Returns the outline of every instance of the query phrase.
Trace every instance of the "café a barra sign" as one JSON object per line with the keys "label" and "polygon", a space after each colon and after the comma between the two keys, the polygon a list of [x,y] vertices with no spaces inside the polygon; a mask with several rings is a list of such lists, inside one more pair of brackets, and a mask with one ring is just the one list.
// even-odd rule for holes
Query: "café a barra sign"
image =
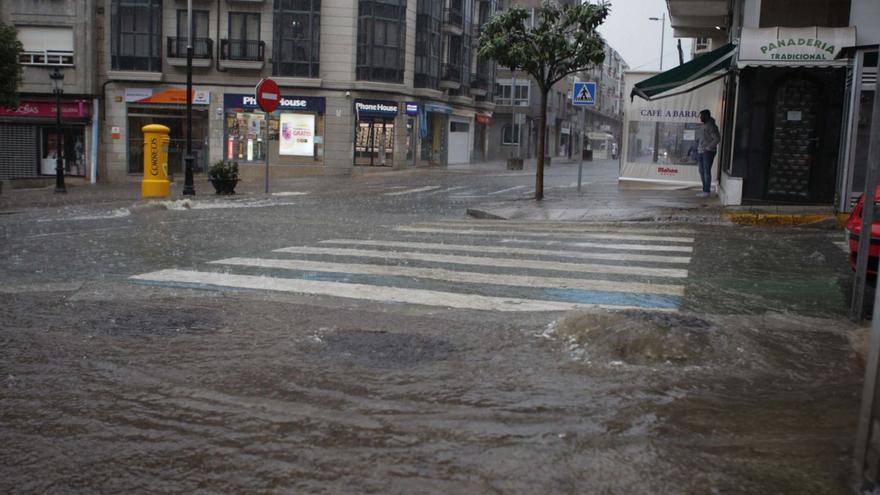
{"label": "caf\u00e9 a barra sign", "polygon": [[740,65],[749,65],[748,62],[771,62],[775,64],[791,63],[795,64],[832,62],[843,48],[856,45],[855,27],[837,28],[811,27],[805,28],[794,28],[774,27],[772,28],[743,28],[739,52]]}

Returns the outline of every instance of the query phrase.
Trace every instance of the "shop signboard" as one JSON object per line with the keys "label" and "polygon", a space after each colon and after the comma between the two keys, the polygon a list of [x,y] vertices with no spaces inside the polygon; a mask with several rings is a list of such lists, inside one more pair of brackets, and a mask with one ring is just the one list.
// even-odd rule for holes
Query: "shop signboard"
{"label": "shop signboard", "polygon": [[769,62],[773,64],[822,64],[833,62],[842,49],[856,44],[856,32],[854,27],[829,28],[822,27],[789,28],[783,27],[772,27],[768,28],[743,28],[738,56],[739,66],[752,65],[762,62]]}
{"label": "shop signboard", "polygon": [[[155,93],[150,90],[146,90],[142,88],[127,88],[125,95],[125,101],[131,103],[173,104],[180,105],[186,105],[187,101],[186,89],[180,88],[171,88]],[[210,105],[210,92],[205,90],[192,90],[192,103],[196,105]]]}
{"label": "shop signboard", "polygon": [[419,104],[416,102],[405,102],[405,111],[406,115],[411,116],[417,116],[419,112]]}
{"label": "shop signboard", "polygon": [[429,112],[447,114],[447,115],[452,114],[453,110],[450,106],[440,103],[429,102],[424,104],[424,109],[426,113]]}
{"label": "shop signboard", "polygon": [[[282,95],[280,99],[277,110],[284,111],[299,111],[323,114],[325,110],[325,98],[321,97],[311,97]],[[224,108],[229,109],[256,110],[259,109],[257,99],[254,95],[242,94],[224,94]]]}
{"label": "shop signboard", "polygon": [[[54,101],[38,101],[21,99],[18,107],[14,109],[0,107],[0,116],[5,117],[44,118],[56,118],[56,105]],[[66,119],[75,118],[89,118],[91,105],[85,100],[68,100],[61,102],[61,116]]]}
{"label": "shop signboard", "polygon": [[371,118],[393,118],[397,116],[399,112],[399,105],[396,101],[382,100],[373,100],[359,99],[355,101],[355,108],[358,118],[364,117]]}
{"label": "shop signboard", "polygon": [[311,114],[295,113],[282,113],[280,117],[279,150],[279,155],[298,156],[312,156],[314,152],[315,124],[315,116]]}
{"label": "shop signboard", "polygon": [[491,116],[483,114],[476,114],[475,118],[477,122],[478,123],[484,125],[489,125],[491,122]]}

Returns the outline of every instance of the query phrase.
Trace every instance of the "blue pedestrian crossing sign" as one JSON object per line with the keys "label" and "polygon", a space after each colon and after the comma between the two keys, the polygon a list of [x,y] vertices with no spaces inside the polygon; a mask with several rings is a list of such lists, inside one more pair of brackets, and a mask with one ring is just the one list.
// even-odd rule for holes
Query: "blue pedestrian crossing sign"
{"label": "blue pedestrian crossing sign", "polygon": [[574,82],[574,85],[572,99],[572,104],[576,106],[590,106],[595,104],[596,98],[596,82]]}

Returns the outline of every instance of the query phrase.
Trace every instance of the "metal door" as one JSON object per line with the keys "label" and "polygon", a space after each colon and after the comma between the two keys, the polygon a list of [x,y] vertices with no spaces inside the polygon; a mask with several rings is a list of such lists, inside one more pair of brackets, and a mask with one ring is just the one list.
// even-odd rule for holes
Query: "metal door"
{"label": "metal door", "polygon": [[816,188],[823,185],[815,184],[810,179],[815,173],[815,167],[820,166],[819,117],[819,107],[821,95],[821,89],[818,84],[803,78],[788,78],[776,89],[773,117],[771,154],[766,181],[765,198],[787,201],[808,201],[817,195]]}

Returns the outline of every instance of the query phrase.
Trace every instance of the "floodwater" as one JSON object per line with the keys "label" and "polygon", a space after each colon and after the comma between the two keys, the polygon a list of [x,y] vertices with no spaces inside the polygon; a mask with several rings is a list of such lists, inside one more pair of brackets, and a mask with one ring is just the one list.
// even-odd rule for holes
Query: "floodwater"
{"label": "floodwater", "polygon": [[[4,331],[0,335],[0,455],[2,492],[41,493],[99,492],[322,493],[845,493],[862,371],[851,340],[859,331],[838,321],[778,314],[713,318],[643,313],[571,313],[547,325],[546,315],[523,318],[515,323],[474,312],[390,312],[364,304],[307,307],[245,294],[235,297],[186,290],[133,302],[143,292],[113,286],[80,290],[74,301],[54,294],[0,294]],[[90,290],[115,293],[111,299],[89,296]]]}

